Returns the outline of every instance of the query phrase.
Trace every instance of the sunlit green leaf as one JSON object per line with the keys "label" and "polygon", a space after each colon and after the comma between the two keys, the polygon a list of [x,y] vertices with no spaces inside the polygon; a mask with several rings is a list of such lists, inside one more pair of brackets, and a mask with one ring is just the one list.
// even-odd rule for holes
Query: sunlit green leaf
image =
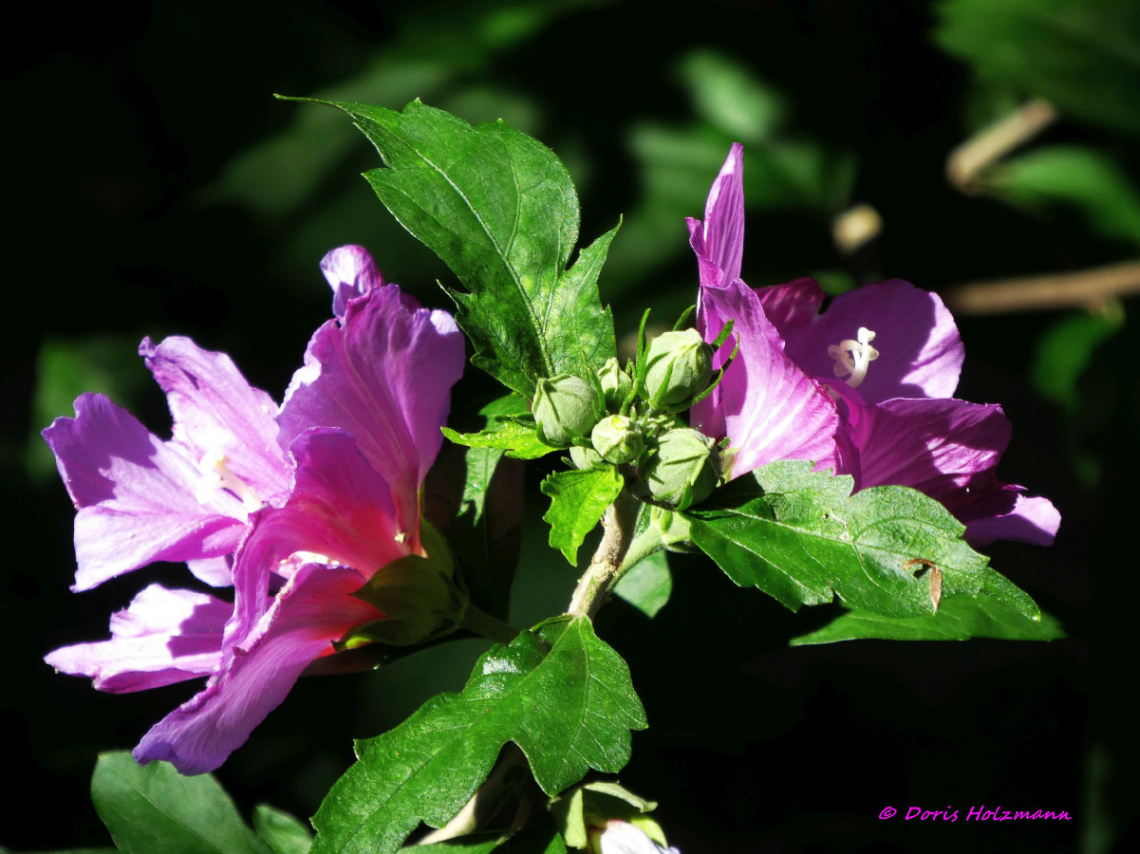
{"label": "sunlit green leaf", "polygon": [[552,499],[550,508],[543,518],[551,527],[550,542],[551,548],[558,548],[572,565],[577,565],[577,552],[587,535],[597,526],[605,511],[620,494],[624,486],[624,479],[612,465],[603,465],[580,471],[571,470],[554,472],[544,479],[541,485],[541,491]]}
{"label": "sunlit green leaf", "polygon": [[312,844],[312,834],[307,825],[293,816],[262,803],[255,808],[253,816],[253,824],[258,834],[269,846],[274,854],[308,854]]}
{"label": "sunlit green leaf", "polygon": [[1030,597],[987,567],[988,559],[972,550],[961,538],[964,528],[940,503],[915,490],[899,486],[879,486],[851,495],[853,479],[814,472],[808,462],[788,461],[770,464],[734,482],[708,502],[688,511],[693,542],[707,554],[739,585],[758,587],[791,609],[830,602],[837,595],[850,609],[894,617],[934,614],[939,596],[976,596],[983,587],[1033,620],[1040,616]]}
{"label": "sunlit green leaf", "polygon": [[613,593],[651,618],[655,616],[667,603],[672,591],[672,579],[665,551],[659,551],[640,561],[623,575],[613,589]]}
{"label": "sunlit green leaf", "polygon": [[647,724],[624,661],[595,635],[589,619],[564,617],[550,620],[506,645],[496,645],[480,659],[462,693],[438,695],[393,731],[356,745],[359,761],[338,781],[312,821],[318,830],[313,854],[332,852],[393,852],[420,821],[440,827],[459,811],[487,776],[506,741],[514,741],[526,755],[536,782],[551,796],[579,780],[590,768],[614,774],[629,760],[631,729],[643,729]]}

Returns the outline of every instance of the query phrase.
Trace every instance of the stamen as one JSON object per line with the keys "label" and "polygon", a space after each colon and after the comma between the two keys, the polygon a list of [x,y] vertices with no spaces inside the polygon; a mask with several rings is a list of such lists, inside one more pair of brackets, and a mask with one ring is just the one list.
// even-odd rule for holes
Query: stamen
{"label": "stamen", "polygon": [[242,501],[247,513],[251,513],[261,508],[263,503],[252,488],[227,468],[225,455],[219,451],[211,451],[202,457],[199,466],[204,476],[198,487],[196,498],[202,505],[208,502],[213,491],[219,489],[226,489]]}
{"label": "stamen", "polygon": [[861,326],[857,333],[857,340],[845,339],[837,345],[829,345],[827,354],[836,361],[834,368],[835,375],[841,378],[850,377],[844,381],[852,388],[858,387],[866,377],[870,362],[878,358],[880,354],[870,343],[875,339],[877,333]]}

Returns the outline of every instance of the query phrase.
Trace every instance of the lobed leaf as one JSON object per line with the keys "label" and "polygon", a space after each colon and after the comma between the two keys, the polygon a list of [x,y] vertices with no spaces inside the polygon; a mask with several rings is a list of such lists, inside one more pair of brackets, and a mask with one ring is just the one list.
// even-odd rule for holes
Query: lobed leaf
{"label": "lobed leaf", "polygon": [[543,518],[551,527],[549,542],[551,547],[560,549],[571,565],[577,565],[577,553],[585,538],[598,524],[606,510],[617,498],[624,487],[624,479],[612,465],[603,465],[585,470],[558,471],[547,476],[541,483],[541,491],[552,499],[550,508]]}
{"label": "lobed leaf", "polygon": [[437,695],[393,731],[357,744],[358,761],[334,786],[312,821],[318,832],[313,854],[333,852],[394,852],[420,821],[441,827],[463,807],[489,773],[502,747],[511,740],[521,748],[540,787],[551,796],[576,782],[590,769],[616,774],[630,758],[630,730],[646,728],[645,712],[633,689],[626,663],[607,645],[597,638],[588,619],[562,617],[545,622],[506,645],[497,645],[481,657],[462,693]]}

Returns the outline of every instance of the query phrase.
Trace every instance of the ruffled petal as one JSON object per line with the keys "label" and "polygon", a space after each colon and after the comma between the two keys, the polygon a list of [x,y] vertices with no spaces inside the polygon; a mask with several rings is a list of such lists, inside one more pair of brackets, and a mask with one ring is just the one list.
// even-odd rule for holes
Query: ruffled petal
{"label": "ruffled petal", "polygon": [[950,508],[957,518],[967,526],[965,538],[972,546],[982,546],[999,539],[1016,541],[1048,547],[1053,544],[1061,519],[1059,512],[1049,500],[1043,497],[1024,495],[1024,487],[995,482],[989,490],[973,496],[956,508]]}
{"label": "ruffled petal", "polygon": [[[713,341],[729,318],[734,321],[733,334],[739,337],[739,354],[712,395],[691,409],[691,425],[716,439],[728,436],[735,453],[730,476],[740,476],[770,462],[787,459],[813,460],[822,467],[838,466],[836,436],[841,426],[835,402],[784,353],[781,338],[766,317],[757,294],[739,280],[721,289],[702,289],[702,303],[696,324],[706,341]],[[729,340],[717,355],[715,364],[720,366],[731,352],[732,344]]]}
{"label": "ruffled petal", "polygon": [[[745,219],[743,185],[743,146],[739,143],[733,143],[728,156],[711,188],[706,203],[703,223],[689,219],[691,246],[701,260],[719,269],[721,284],[728,285],[740,277],[743,249]],[[702,284],[706,284],[705,268],[702,264]],[[707,285],[716,286],[711,280]]]}
{"label": "ruffled petal", "polygon": [[943,500],[990,483],[995,469],[1010,439],[1011,427],[1000,406],[977,404],[959,400],[894,399],[862,409],[856,430],[856,444],[859,450],[861,488],[889,484],[913,487],[936,499]]}
{"label": "ruffled petal", "polygon": [[171,590],[152,584],[139,593],[125,610],[115,613],[110,620],[112,640],[62,647],[45,656],[45,661],[57,670],[73,675],[91,677],[96,689],[112,693],[125,693],[163,686],[214,673],[221,662],[223,630],[234,607],[207,594],[186,590]]}
{"label": "ruffled petal", "polygon": [[790,327],[786,337],[787,351],[809,374],[822,378],[834,377],[835,360],[828,354],[828,347],[847,339],[855,339],[859,328],[864,327],[876,333],[873,346],[879,353],[857,390],[869,404],[893,398],[950,398],[956,388],[964,356],[964,349],[952,316],[938,296],[897,279],[865,286],[839,295],[813,324]]}
{"label": "ruffled petal", "polygon": [[159,722],[145,735],[132,754],[142,765],[154,760],[170,761],[184,775],[200,774],[216,769],[244,742],[255,727],[282,702],[306,666],[319,656],[332,652],[332,643],[354,626],[383,617],[377,610],[351,595],[364,581],[355,570],[309,564],[302,566],[276,596],[272,606],[249,635],[225,658],[221,671],[211,678],[205,689]]}
{"label": "ruffled petal", "polygon": [[403,297],[395,286],[374,289],[349,304],[343,327],[332,320],[317,330],[307,349],[304,367],[295,374],[278,419],[281,429],[279,440],[285,448],[310,427],[333,427],[346,430],[356,438],[358,448],[372,467],[391,485],[403,531],[419,530],[418,490],[442,443],[441,430],[449,409],[451,387],[461,376],[464,358],[463,338],[449,313],[418,308],[410,297]]}
{"label": "ruffled petal", "polygon": [[320,268],[333,291],[333,311],[335,316],[343,319],[350,301],[369,292],[371,289],[384,286],[385,281],[368,250],[358,245],[346,245],[329,251],[320,262]]}
{"label": "ruffled petal", "polygon": [[279,407],[267,393],[250,386],[227,354],[200,349],[189,337],[168,337],[155,346],[147,337],[140,344],[140,352],[158,383],[166,393],[174,422],[174,440],[185,445],[197,461],[209,455],[214,464],[222,464],[265,502],[288,490],[290,467],[277,440],[278,429],[274,418]]}
{"label": "ruffled petal", "polygon": [[220,556],[234,551],[245,530],[245,510],[235,497],[217,488],[202,494],[203,476],[179,448],[154,437],[131,414],[110,402],[105,396],[88,393],[75,400],[76,418],[59,417],[42,434],[55,455],[59,472],[79,512],[75,524],[75,544],[78,567],[73,591],[89,590],[108,579],[157,561],[185,561]]}

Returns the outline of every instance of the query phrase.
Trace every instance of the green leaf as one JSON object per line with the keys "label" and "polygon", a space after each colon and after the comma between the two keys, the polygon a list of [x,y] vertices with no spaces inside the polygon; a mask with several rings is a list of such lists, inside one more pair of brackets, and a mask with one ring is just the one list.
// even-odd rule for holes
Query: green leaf
{"label": "green leaf", "polygon": [[974,596],[988,583],[994,595],[1035,620],[1040,614],[1028,596],[987,568],[987,558],[975,552],[960,538],[965,528],[938,502],[911,488],[883,485],[851,494],[853,479],[812,471],[810,462],[786,461],[770,464],[734,482],[706,504],[688,511],[692,541],[715,561],[737,585],[758,587],[791,609],[830,602],[837,595],[850,609],[894,617],[932,614],[936,611],[933,566],[940,572],[942,596]]}
{"label": "green leaf", "polygon": [[271,849],[245,825],[230,798],[211,775],[183,777],[169,763],[154,761],[144,767],[137,764],[128,752],[103,754],[98,758],[92,781],[92,802],[120,851],[152,854],[159,851],[170,854],[271,854]]}
{"label": "green leaf", "polygon": [[489,432],[463,434],[446,427],[442,428],[444,435],[451,441],[471,448],[492,449],[503,449],[509,457],[526,460],[539,458],[558,449],[544,443],[538,438],[534,427],[512,422],[506,422],[497,426]]}
{"label": "green leaf", "polygon": [[393,852],[420,821],[441,827],[464,806],[490,771],[503,745],[513,740],[525,753],[536,781],[550,796],[578,781],[590,768],[614,774],[629,760],[630,730],[646,728],[645,713],[634,691],[627,665],[611,648],[596,637],[589,619],[561,617],[545,622],[506,645],[496,645],[480,659],[461,693],[437,695],[392,731],[356,745],[359,761],[337,782],[312,821],[318,831],[313,854],[333,852]]}
{"label": "green leaf", "polygon": [[365,174],[376,193],[399,222],[449,266],[467,291],[448,289],[459,308],[458,321],[475,346],[473,362],[516,391],[530,398],[537,378],[563,373],[586,377],[616,352],[610,309],[602,309],[596,287],[597,276],[616,228],[582,251],[572,269],[566,269],[578,237],[579,209],[573,182],[558,158],[542,144],[499,121],[473,127],[455,116],[414,101],[399,112],[376,106],[341,102],[325,102],[344,110],[375,146],[387,166]]}
{"label": "green leaf", "polygon": [[587,535],[596,527],[606,510],[620,494],[624,486],[624,479],[613,466],[603,465],[591,469],[553,472],[541,482],[541,491],[552,499],[550,509],[542,518],[552,526],[549,541],[551,548],[558,548],[572,565],[577,565],[577,552]]}
{"label": "green leaf", "polygon": [[672,578],[669,568],[666,552],[662,551],[650,555],[637,563],[623,575],[612,590],[616,595],[652,619],[668,602],[672,589]]}
{"label": "green leaf", "polygon": [[951,53],[972,64],[978,75],[987,81],[1015,86],[1024,93],[1045,98],[1065,114],[1120,130],[1140,133],[1140,102],[1135,95],[1140,89],[1140,6],[1132,0],[952,0],[938,7],[943,20],[936,33],[938,42]]}
{"label": "green leaf", "polygon": [[1080,380],[1091,363],[1096,348],[1119,330],[1124,324],[1125,317],[1123,305],[1118,300],[1111,300],[1096,312],[1082,311],[1070,313],[1051,325],[1038,342],[1033,367],[1034,384],[1043,396],[1060,404],[1073,413],[1079,408],[1082,395]]}
{"label": "green leaf", "polygon": [[[791,640],[791,646],[821,644],[860,639],[900,640],[904,641],[965,640],[972,638],[990,638],[1008,640],[1047,641],[1065,637],[1059,622],[1048,614],[1042,614],[1040,619],[1034,620],[1012,605],[991,595],[988,584],[976,598],[959,596],[943,599],[937,613],[932,615],[897,618],[889,618],[872,613],[848,611],[818,630]],[[994,592],[1001,596],[1000,584],[993,584]],[[995,576],[1011,586],[1003,577]]]}
{"label": "green leaf", "polygon": [[261,804],[254,808],[253,823],[259,836],[267,843],[274,854],[308,854],[312,844],[312,834],[307,825],[286,812]]}
{"label": "green leaf", "polygon": [[1091,229],[1106,239],[1127,241],[1140,247],[1140,193],[1112,157],[1087,147],[1075,146],[1052,146],[1036,149],[1003,163],[985,175],[986,187],[1013,203],[1032,208],[1058,203],[1074,206],[1087,221]]}

